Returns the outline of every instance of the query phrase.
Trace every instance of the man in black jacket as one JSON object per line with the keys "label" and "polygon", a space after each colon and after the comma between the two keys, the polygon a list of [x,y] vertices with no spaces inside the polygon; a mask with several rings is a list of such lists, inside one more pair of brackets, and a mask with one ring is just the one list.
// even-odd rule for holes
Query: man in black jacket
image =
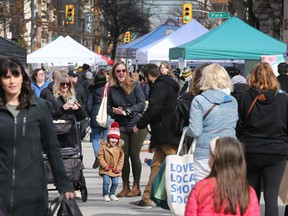
{"label": "man in black jacket", "polygon": [[147,64],[142,71],[146,80],[150,84],[149,106],[141,118],[133,129],[136,134],[140,128],[142,129],[150,125],[151,129],[151,137],[150,141],[149,152],[154,152],[151,167],[151,172],[141,200],[134,202],[130,202],[131,205],[138,208],[143,208],[147,209],[152,207],[150,196],[152,183],[162,163],[167,155],[176,154],[177,148],[180,138],[178,133],[174,130],[173,131],[172,123],[175,116],[175,110],[179,88],[177,82],[168,76],[161,75],[158,66],[154,64]]}
{"label": "man in black jacket", "polygon": [[281,62],[278,66],[278,70],[279,76],[277,76],[277,79],[281,86],[281,89],[285,91],[287,94],[288,92],[288,64],[284,62]]}

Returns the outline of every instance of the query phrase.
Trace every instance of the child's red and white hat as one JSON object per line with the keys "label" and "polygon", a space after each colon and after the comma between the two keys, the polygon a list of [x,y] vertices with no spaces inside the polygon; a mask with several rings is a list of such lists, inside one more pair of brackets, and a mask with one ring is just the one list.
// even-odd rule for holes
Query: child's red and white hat
{"label": "child's red and white hat", "polygon": [[107,139],[111,138],[115,138],[120,139],[120,131],[118,122],[114,122],[116,121],[112,122],[110,127],[108,131],[107,138]]}

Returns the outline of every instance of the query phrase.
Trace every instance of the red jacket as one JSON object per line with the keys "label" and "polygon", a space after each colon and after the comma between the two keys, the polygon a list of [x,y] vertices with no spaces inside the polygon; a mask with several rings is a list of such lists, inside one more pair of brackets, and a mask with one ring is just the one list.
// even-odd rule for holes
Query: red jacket
{"label": "red jacket", "polygon": [[[238,209],[237,207],[237,212],[235,215],[229,214],[224,214],[224,209],[219,213],[215,213],[213,209],[214,207],[214,199],[212,196],[206,197],[208,198],[203,201],[205,202],[200,203],[198,199],[199,193],[203,194],[212,192],[213,191],[216,185],[216,179],[214,178],[207,178],[197,183],[192,191],[189,196],[188,201],[186,205],[185,216],[241,216],[239,207]],[[244,215],[242,216],[260,216],[260,209],[258,201],[258,199],[254,190],[251,186],[250,188],[250,203]]]}

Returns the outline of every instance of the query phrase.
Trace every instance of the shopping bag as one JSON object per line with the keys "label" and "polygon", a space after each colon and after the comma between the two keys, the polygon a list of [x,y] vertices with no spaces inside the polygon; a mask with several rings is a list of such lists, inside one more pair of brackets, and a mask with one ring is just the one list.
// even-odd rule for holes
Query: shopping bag
{"label": "shopping bag", "polygon": [[47,215],[50,216],[56,216],[54,215],[61,216],[83,216],[82,212],[81,212],[79,207],[75,199],[67,199],[64,194],[61,194],[61,195],[54,199],[51,203],[49,207]]}
{"label": "shopping bag", "polygon": [[107,126],[108,117],[107,110],[107,104],[108,96],[107,98],[108,83],[107,83],[104,88],[103,96],[98,113],[96,117],[96,120],[99,125],[99,126],[104,127],[106,128]]}
{"label": "shopping bag", "polygon": [[189,195],[191,191],[195,185],[195,180],[194,163],[193,154],[195,149],[196,141],[195,137],[191,146],[186,154],[180,155],[181,149],[182,151],[185,136],[187,128],[183,132],[180,141],[177,153],[176,155],[168,155],[166,158],[165,183],[166,187],[167,199],[168,205],[172,214],[179,216],[183,216],[185,212],[185,208]]}
{"label": "shopping bag", "polygon": [[157,206],[161,207],[161,208],[169,210],[169,207],[167,203],[167,197],[165,185],[165,174],[166,160],[164,160],[156,176],[153,181],[151,191],[151,198]]}
{"label": "shopping bag", "polygon": [[288,162],[287,160],[286,165],[283,175],[280,185],[279,192],[279,196],[284,204],[287,205],[288,205]]}

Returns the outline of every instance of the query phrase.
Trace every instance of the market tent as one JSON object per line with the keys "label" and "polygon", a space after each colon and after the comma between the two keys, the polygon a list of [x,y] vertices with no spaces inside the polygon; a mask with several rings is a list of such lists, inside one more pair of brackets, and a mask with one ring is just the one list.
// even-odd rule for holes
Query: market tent
{"label": "market tent", "polygon": [[27,51],[26,49],[19,46],[14,43],[13,42],[2,37],[0,37],[0,58],[14,57],[18,59],[25,68],[26,65]]}
{"label": "market tent", "polygon": [[137,60],[139,64],[146,64],[153,61],[168,61],[169,59],[169,48],[175,47],[191,41],[208,32],[208,30],[204,27],[197,21],[193,18],[191,21],[177,30],[166,37],[165,37],[150,44],[141,48],[136,51],[136,60]]}
{"label": "market tent", "polygon": [[131,58],[135,58],[136,54],[136,50],[154,42],[164,37],[169,35],[175,31],[180,28],[180,26],[170,25],[161,25],[159,27],[137,39],[127,44],[118,47],[116,51],[116,57]]}
{"label": "market tent", "polygon": [[94,64],[95,62],[95,54],[92,54],[82,50],[72,45],[65,38],[61,36],[58,37],[58,38],[45,46],[33,52],[27,56],[27,63],[53,63],[55,66],[60,65],[68,65],[72,63],[81,63]]}
{"label": "market tent", "polygon": [[105,56],[104,56],[100,54],[99,54],[103,60],[104,60],[108,63],[106,64],[110,66],[114,65],[114,61]]}
{"label": "market tent", "polygon": [[66,36],[65,39],[66,40],[73,46],[77,48],[77,49],[81,49],[82,51],[86,52],[92,56],[96,57],[95,58],[95,62],[93,63],[100,65],[108,65],[107,61],[104,60],[101,55],[90,50],[69,36]]}
{"label": "market tent", "polygon": [[286,45],[280,41],[275,39],[252,27],[238,18],[236,17],[232,17],[214,29],[192,41],[174,48],[170,48],[169,53],[169,60],[173,59],[177,60],[181,59],[192,60],[210,60],[214,59],[221,60],[234,60],[238,59],[245,60],[260,60],[262,55],[283,55],[286,51]]}

